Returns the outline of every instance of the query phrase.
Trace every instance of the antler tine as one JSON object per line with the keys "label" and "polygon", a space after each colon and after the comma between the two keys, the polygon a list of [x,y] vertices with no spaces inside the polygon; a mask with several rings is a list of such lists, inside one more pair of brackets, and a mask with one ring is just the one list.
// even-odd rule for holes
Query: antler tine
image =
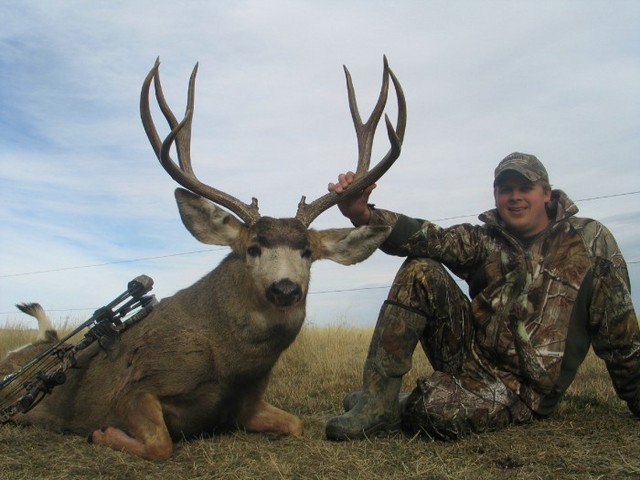
{"label": "antler tine", "polygon": [[149,94],[151,82],[158,73],[159,63],[159,56],[154,65],[145,78],[143,82],[140,99],[140,110],[142,123],[146,134],[157,157],[159,157],[159,155],[162,143],[159,136],[151,114],[149,100]]}
{"label": "antler tine", "polygon": [[[195,91],[195,81],[198,63],[194,68],[189,81],[187,105],[184,118],[179,123],[165,100],[162,90],[159,77],[159,58],[143,82],[141,94],[140,107],[143,126],[156,155],[164,169],[178,183],[189,190],[209,200],[230,210],[248,225],[252,225],[260,218],[257,199],[252,198],[252,204],[246,204],[234,197],[213,187],[203,183],[196,177],[191,166],[190,148],[191,125],[193,114]],[[171,129],[165,140],[161,142],[153,121],[149,105],[149,97],[150,83],[153,78],[158,104]],[[176,141],[179,165],[170,156],[171,145]]]}
{"label": "antler tine", "polygon": [[[175,140],[179,166],[184,171],[194,176],[194,173],[191,164],[190,152],[191,134],[191,128],[194,108],[195,92],[195,80],[197,73],[199,64],[197,62],[192,71],[188,85],[187,104],[185,111],[185,116],[188,120],[180,131]],[[173,129],[178,125],[178,121],[169,106],[166,100],[161,86],[159,70],[157,70],[154,79],[154,87],[157,102],[171,129]],[[186,115],[190,110],[191,116]]]}
{"label": "antler tine", "polygon": [[[149,93],[151,81],[153,80],[156,99],[161,110],[171,129],[175,128],[179,123],[169,106],[164,96],[160,80],[159,68],[160,62],[158,57],[153,67],[143,82],[143,88],[141,98],[141,114],[143,125],[157,157],[159,158],[162,143],[156,130],[150,110],[149,101]],[[181,169],[193,175],[193,171],[190,160],[190,147],[191,121],[180,132],[176,139],[176,144],[179,164]],[[195,77],[197,72],[198,64],[196,64],[190,78],[188,94],[188,100],[186,110],[193,110],[194,98]]]}
{"label": "antler tine", "polygon": [[384,110],[388,95],[389,77],[389,68],[386,56],[382,58],[384,65],[382,83],[380,93],[375,106],[367,122],[363,124],[360,115],[356,99],[355,91],[350,73],[345,65],[344,68],[347,85],[349,105],[357,137],[358,153],[358,159],[356,171],[356,176],[368,171],[372,152],[373,140],[378,123]]}
{"label": "antler tine", "polygon": [[[331,191],[307,205],[304,195],[298,206],[296,218],[307,226],[323,212],[340,201],[360,192],[380,179],[399,157],[406,128],[407,113],[405,96],[399,81],[389,66],[385,55],[384,62],[383,81],[380,94],[372,113],[366,123],[362,123],[358,109],[350,74],[345,66],[345,71],[350,109],[356,131],[358,142],[358,164],[354,181],[345,192],[338,194]],[[387,132],[391,147],[384,157],[373,168],[369,169],[373,140],[376,128],[386,103],[390,76],[396,92],[398,105],[397,120],[395,130],[387,114],[385,118]]]}

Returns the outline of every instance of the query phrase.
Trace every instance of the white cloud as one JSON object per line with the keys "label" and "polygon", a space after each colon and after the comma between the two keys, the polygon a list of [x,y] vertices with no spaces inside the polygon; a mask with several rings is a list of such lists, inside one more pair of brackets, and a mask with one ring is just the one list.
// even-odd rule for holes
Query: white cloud
{"label": "white cloud", "polygon": [[[164,91],[177,116],[183,114],[188,76],[196,61],[200,61],[192,146],[193,166],[202,179],[246,201],[257,195],[264,215],[291,216],[302,194],[310,198],[324,194],[326,183],[355,163],[355,137],[347,106],[342,63],[351,70],[363,115],[367,114],[378,94],[384,53],[405,88],[410,117],[402,156],[380,183],[373,199],[378,205],[447,224],[475,220],[474,215],[490,207],[492,171],[498,159],[514,150],[534,152],[547,164],[553,183],[577,199],[639,191],[640,111],[636,100],[640,93],[639,31],[640,7],[636,2],[575,2],[530,1],[512,2],[250,1],[228,2],[190,1],[40,2],[6,1],[0,41],[0,209],[0,312],[11,312],[16,301],[39,300],[48,308],[69,309],[100,306],[121,291],[128,280],[141,272],[154,276],[160,297],[190,284],[221,259],[225,250],[148,261],[70,270],[59,269],[206,249],[187,234],[177,215],[172,193],[175,184],[158,166],[140,124],[138,106],[141,81],[159,55]],[[327,263],[314,265],[311,292],[389,285],[400,260],[378,254],[363,264],[347,268]],[[315,294],[309,298],[309,320],[322,323],[342,318],[373,323],[385,289]],[[628,261],[638,261],[637,195],[580,203],[583,214],[610,222]],[[316,229],[349,224],[334,210],[316,220]],[[630,264],[635,300],[639,304],[640,264]],[[388,149],[385,133],[380,131],[374,157]],[[60,270],[40,275],[6,276],[44,270]],[[157,120],[160,131],[167,134],[162,119]]]}

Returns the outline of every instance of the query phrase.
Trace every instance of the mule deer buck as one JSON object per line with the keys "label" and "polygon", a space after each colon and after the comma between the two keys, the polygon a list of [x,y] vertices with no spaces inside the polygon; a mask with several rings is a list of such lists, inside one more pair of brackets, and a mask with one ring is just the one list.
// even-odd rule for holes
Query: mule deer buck
{"label": "mule deer buck", "polygon": [[[179,123],[164,98],[160,82],[158,59],[143,83],[140,104],[143,127],[162,166],[182,187],[174,191],[183,224],[202,243],[230,246],[231,252],[215,269],[194,284],[161,301],[145,319],[124,332],[108,349],[95,344],[79,353],[77,368],[68,370],[66,383],[58,388],[33,410],[15,417],[15,422],[35,424],[54,430],[88,434],[90,441],[149,459],[162,460],[172,456],[173,441],[240,427],[248,431],[301,435],[304,423],[297,417],[267,403],[263,397],[273,365],[299,332],[304,321],[311,263],[325,258],[348,266],[368,258],[390,233],[388,227],[366,226],[316,231],[308,228],[313,220],[350,192],[356,193],[377,181],[399,156],[406,124],[406,108],[401,86],[384,59],[383,86],[369,120],[361,122],[350,74],[345,67],[349,104],[358,139],[357,181],[341,195],[330,192],[308,204],[302,196],[295,217],[278,219],[260,215],[256,198],[249,205],[199,180],[191,167],[190,146],[197,63],[189,81],[185,118]],[[396,127],[385,117],[391,148],[374,168],[369,169],[374,132],[385,107],[390,79],[399,102]],[[149,95],[153,80],[157,102],[172,131],[161,141],[151,116]],[[178,163],[170,157],[174,142]],[[8,373],[6,365],[0,365],[0,374]]]}

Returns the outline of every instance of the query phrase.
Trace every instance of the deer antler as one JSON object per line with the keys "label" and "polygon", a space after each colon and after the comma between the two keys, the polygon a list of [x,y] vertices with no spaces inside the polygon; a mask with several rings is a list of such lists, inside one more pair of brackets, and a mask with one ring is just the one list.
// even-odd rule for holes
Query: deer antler
{"label": "deer antler", "polygon": [[[251,204],[246,204],[234,197],[201,182],[195,175],[191,165],[190,150],[191,127],[194,107],[194,90],[198,64],[194,68],[189,81],[187,106],[183,120],[179,123],[166,102],[162,91],[159,74],[159,57],[143,82],[140,101],[140,109],[143,126],[149,140],[162,166],[172,178],[187,189],[228,209],[234,213],[248,225],[252,225],[260,218],[257,199],[253,198]],[[152,118],[149,103],[150,84],[153,79],[157,102],[170,127],[171,131],[163,142],[161,141]],[[175,140],[178,159],[178,164],[170,157],[170,149]]]}
{"label": "deer antler", "polygon": [[[400,83],[389,67],[386,55],[384,60],[383,82],[378,100],[368,120],[363,124],[359,113],[351,76],[348,69],[344,67],[347,85],[349,105],[357,136],[358,148],[358,160],[354,182],[349,186],[348,190],[340,194],[330,192],[308,204],[304,203],[307,199],[303,196],[298,206],[296,218],[308,227],[314,219],[326,210],[349,196],[357,194],[380,179],[400,155],[403,140],[406,126],[406,102]],[[391,147],[387,153],[374,168],[369,169],[375,132],[386,103],[390,76],[396,92],[398,107],[397,125],[395,129],[385,114],[385,120]]]}

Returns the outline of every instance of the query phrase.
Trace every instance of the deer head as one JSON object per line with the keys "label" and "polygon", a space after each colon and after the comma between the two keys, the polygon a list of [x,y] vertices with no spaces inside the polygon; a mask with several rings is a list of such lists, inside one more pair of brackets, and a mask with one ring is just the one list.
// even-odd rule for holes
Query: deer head
{"label": "deer head", "polygon": [[[244,203],[235,197],[202,182],[197,178],[191,165],[190,151],[191,129],[194,110],[195,86],[198,63],[194,67],[189,81],[186,111],[182,120],[178,121],[166,101],[161,87],[158,58],[143,83],[140,104],[142,122],[148,138],[161,164],[170,176],[186,189],[177,189],[175,193],[183,223],[196,238],[204,243],[230,246],[235,254],[244,260],[258,284],[265,286],[263,298],[278,306],[290,306],[305,297],[310,265],[316,259],[327,258],[343,264],[355,263],[366,259],[388,235],[388,227],[369,227],[353,229],[336,229],[319,232],[308,229],[313,220],[344,197],[357,193],[375,182],[386,172],[399,156],[406,125],[406,105],[403,92],[385,57],[382,85],[378,100],[368,120],[362,123],[351,78],[346,66],[345,71],[350,109],[356,131],[358,144],[358,158],[355,181],[346,193],[338,194],[330,192],[309,203],[303,195],[294,218],[276,219],[260,216],[256,197],[249,203]],[[391,148],[373,169],[369,168],[375,131],[386,104],[390,78],[395,88],[398,102],[398,119],[395,129],[387,116],[386,123]],[[171,129],[165,140],[161,141],[151,115],[149,100],[150,87],[152,80],[158,104]],[[172,160],[170,151],[174,143],[179,162]],[[298,255],[283,255],[283,249],[294,250]],[[220,209],[216,205],[230,210],[232,214]]]}

